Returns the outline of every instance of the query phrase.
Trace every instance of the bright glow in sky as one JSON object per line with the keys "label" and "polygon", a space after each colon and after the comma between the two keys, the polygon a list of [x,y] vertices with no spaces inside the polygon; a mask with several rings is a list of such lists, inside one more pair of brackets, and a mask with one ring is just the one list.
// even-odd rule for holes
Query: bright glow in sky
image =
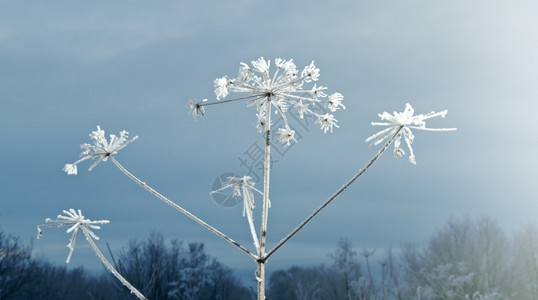
{"label": "bright glow in sky", "polygon": [[[213,180],[225,171],[244,175],[239,159],[252,144],[263,139],[254,128],[255,110],[240,103],[207,107],[206,115],[195,123],[185,107],[189,99],[213,98],[213,79],[236,74],[239,63],[257,59],[292,58],[300,69],[314,60],[321,71],[320,84],[343,94],[347,110],[337,112],[340,127],[331,134],[323,134],[315,124],[297,131],[303,137],[273,166],[268,240],[269,249],[345,182],[376,153],[363,140],[378,130],[370,125],[382,111],[402,111],[408,101],[418,114],[448,109],[447,118],[428,121],[430,127],[458,127],[457,132],[437,133],[417,131],[413,147],[417,160],[416,166],[387,152],[374,167],[268,261],[268,272],[296,264],[325,263],[340,237],[346,237],[358,248],[380,249],[403,242],[422,243],[451,216],[493,216],[507,231],[538,219],[538,165],[535,152],[538,147],[538,127],[534,118],[538,108],[538,5],[536,1],[512,1],[426,0],[422,1],[194,1],[95,1],[84,3],[69,1],[40,2],[2,1],[0,5],[0,227],[8,233],[19,235],[27,242],[36,235],[36,225],[68,208],[82,209],[87,218],[111,220],[99,232],[101,246],[108,242],[117,251],[132,238],[146,238],[153,229],[164,234],[164,238],[204,242],[209,253],[241,272],[252,274],[256,266],[249,258],[182,215],[174,211],[131,182],[108,161],[89,172],[83,164],[77,176],[66,176],[61,167],[77,159],[81,143],[89,142],[88,134],[100,125],[108,134],[126,130],[140,138],[115,156],[125,167],[162,193],[245,245],[252,246],[246,220],[241,215],[242,205],[226,209],[215,204],[209,194]],[[62,263],[66,259],[68,237],[63,230],[49,230],[33,245],[36,253]],[[81,240],[70,264],[99,269],[98,261]]]}

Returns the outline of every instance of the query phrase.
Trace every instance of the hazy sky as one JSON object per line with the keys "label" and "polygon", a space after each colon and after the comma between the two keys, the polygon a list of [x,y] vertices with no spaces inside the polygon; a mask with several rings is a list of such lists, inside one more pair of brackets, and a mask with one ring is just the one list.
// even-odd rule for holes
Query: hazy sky
{"label": "hazy sky", "polygon": [[[110,161],[88,172],[89,162],[80,165],[78,176],[66,176],[61,167],[78,159],[81,143],[91,142],[88,135],[99,124],[108,134],[126,130],[140,138],[115,156],[125,167],[165,195],[245,245],[253,248],[241,205],[229,209],[218,206],[209,195],[214,179],[226,172],[245,174],[239,160],[254,143],[264,141],[254,126],[256,110],[239,102],[207,107],[206,115],[195,123],[184,106],[190,98],[213,98],[213,79],[226,75],[236,76],[239,63],[258,59],[293,58],[300,70],[314,59],[322,74],[318,83],[344,95],[346,110],[335,113],[341,127],[332,134],[323,134],[315,124],[296,130],[303,138],[278,159],[273,168],[268,240],[269,249],[363,166],[376,153],[363,140],[379,129],[369,125],[382,111],[402,111],[408,101],[419,114],[447,109],[447,118],[429,120],[430,127],[457,127],[459,131],[444,133],[415,131],[416,166],[387,152],[365,175],[268,261],[268,272],[296,264],[323,264],[341,237],[347,237],[356,248],[381,249],[404,242],[422,243],[451,216],[492,216],[509,232],[529,222],[538,222],[538,162],[538,127],[535,116],[538,111],[538,5],[536,1],[437,1],[421,1],[93,1],[86,3],[67,1],[0,1],[0,227],[6,232],[21,236],[26,243],[35,237],[36,225],[68,208],[80,208],[87,218],[111,220],[98,233],[103,251],[107,242],[116,252],[132,238],[146,238],[153,229],[163,234],[165,238],[204,242],[209,253],[244,274],[252,274],[257,266],[250,258],[184,216],[177,213],[125,177]],[[66,228],[46,230],[44,238],[33,243],[35,253],[62,263],[68,254]],[[70,264],[99,269],[101,265],[82,238]]]}

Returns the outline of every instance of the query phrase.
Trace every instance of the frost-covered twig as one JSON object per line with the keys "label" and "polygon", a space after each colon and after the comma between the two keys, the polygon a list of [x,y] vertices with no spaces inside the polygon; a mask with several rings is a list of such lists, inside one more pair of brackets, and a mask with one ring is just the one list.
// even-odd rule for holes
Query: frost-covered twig
{"label": "frost-covered twig", "polygon": [[416,164],[415,158],[411,146],[414,138],[411,129],[415,129],[433,131],[453,131],[457,128],[444,128],[436,129],[426,128],[425,120],[439,116],[444,118],[447,114],[447,110],[439,112],[431,112],[425,115],[422,114],[414,116],[414,110],[408,102],[404,111],[400,113],[396,112],[392,116],[386,112],[379,114],[380,119],[390,121],[383,123],[372,122],[372,125],[390,126],[389,127],[367,138],[365,142],[372,142],[372,145],[378,145],[388,139],[386,143],[370,161],[354,176],[336,192],[330,197],[316,210],[289,234],[283,239],[271,250],[262,259],[266,260],[277,250],[309,222],[322,210],[357,179],[377,160],[390,145],[394,140],[395,148],[394,152],[395,156],[400,157],[405,154],[400,146],[402,133],[411,154],[409,158],[411,163]]}
{"label": "frost-covered twig", "polygon": [[258,256],[254,254],[243,246],[226,235],[191,213],[182,207],[173,202],[161,194],[156,191],[145,183],[140,180],[126,169],[113,157],[111,157],[111,161],[126,175],[136,183],[143,188],[164,202],[185,215],[204,227],[218,236],[222,238],[237,247],[256,260],[258,259]]}
{"label": "frost-covered twig", "polygon": [[140,299],[146,299],[144,295],[140,292],[133,286],[118,272],[115,269],[110,262],[106,259],[102,253],[98,248],[92,239],[88,237],[87,230],[83,229],[83,232],[85,235],[92,248],[96,254],[100,259],[106,267],[106,268],[110,270],[113,275],[133,293]]}
{"label": "frost-covered twig", "polygon": [[[262,211],[262,217],[260,233],[260,258],[264,258],[265,253],[267,234],[268,215],[268,211],[270,204],[269,199],[270,177],[270,165],[271,161],[270,150],[270,133],[271,115],[271,97],[268,97],[266,112],[265,127],[265,143],[264,166],[264,195]],[[265,299],[265,261],[262,259],[258,259],[258,268],[256,272],[256,275],[258,283],[258,295],[259,299]]]}
{"label": "frost-covered twig", "polygon": [[[97,131],[91,132],[90,137],[94,140],[92,145],[86,143],[81,145],[81,148],[86,149],[80,154],[81,159],[72,164],[66,164],[63,169],[68,175],[77,175],[77,164],[90,158],[96,160],[90,167],[90,171],[98,164],[102,161],[106,161],[109,157],[119,169],[130,178],[142,187],[166,203],[195,221],[204,227],[242,250],[257,261],[257,256],[241,245],[194,215],[180,206],[171,201],[141,181],[127,170],[112,156],[125,147],[130,143],[138,138],[138,135],[128,141],[128,132],[124,130],[120,132],[120,136],[110,135],[110,143],[106,140],[104,131],[98,124]],[[203,113],[203,109],[193,101],[189,102],[190,108]]]}
{"label": "frost-covered twig", "polygon": [[243,195],[243,216],[247,216],[248,221],[250,230],[257,253],[260,255],[260,245],[259,240],[257,236],[255,227],[254,222],[253,209],[255,208],[255,204],[253,191],[257,192],[263,196],[263,192],[260,191],[254,187],[254,183],[250,181],[251,177],[247,176],[243,177],[228,177],[226,182],[223,183],[223,187],[213,191],[212,190],[210,194],[218,193],[228,188],[233,187],[233,192],[232,197],[241,196],[241,192]]}
{"label": "frost-covered twig", "polygon": [[90,229],[100,229],[100,226],[95,224],[106,224],[110,222],[107,220],[94,221],[85,218],[82,214],[80,208],[77,212],[73,209],[63,210],[64,215],[58,215],[56,219],[46,218],[46,224],[38,225],[38,240],[42,235],[42,227],[51,227],[72,226],[67,230],[67,234],[73,232],[72,236],[68,245],[70,249],[66,262],[69,263],[73,253],[79,229],[81,229],[91,247],[101,261],[112,274],[133,293],[140,299],[145,299],[147,298],[133,286],[108,262],[93,240],[97,240],[100,238]]}
{"label": "frost-covered twig", "polygon": [[346,189],[363,174],[374,164],[400,133],[404,126],[401,126],[393,135],[387,142],[367,164],[346,183],[330,197],[309,216],[299,225],[267,253],[262,259],[266,260],[277,250],[297,233],[328,205],[342,193]]}

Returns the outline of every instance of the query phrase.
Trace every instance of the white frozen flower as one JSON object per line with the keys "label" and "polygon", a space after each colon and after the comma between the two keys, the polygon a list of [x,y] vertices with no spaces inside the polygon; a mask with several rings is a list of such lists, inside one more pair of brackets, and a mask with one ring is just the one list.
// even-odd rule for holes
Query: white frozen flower
{"label": "white frozen flower", "polygon": [[58,215],[56,219],[47,218],[45,221],[47,223],[37,226],[38,230],[38,234],[37,238],[40,238],[42,234],[42,227],[53,227],[70,226],[66,232],[71,233],[72,231],[72,236],[67,246],[70,250],[66,262],[69,263],[72,256],[74,250],[79,229],[83,230],[87,238],[92,238],[98,241],[99,237],[91,229],[100,229],[100,225],[99,227],[98,224],[106,224],[110,222],[109,220],[104,220],[94,221],[85,218],[82,214],[79,208],[76,212],[73,208],[68,210],[63,210],[64,215]]}
{"label": "white frozen flower", "polygon": [[245,63],[241,62],[240,65],[238,73],[238,79],[245,80],[251,75],[252,71],[250,67]]}
{"label": "white frozen flower", "polygon": [[[245,96],[219,102],[221,103],[242,100],[247,100],[247,106],[254,106],[257,111],[258,119],[256,126],[258,130],[269,130],[261,117],[268,118],[267,110],[269,105],[273,107],[276,114],[280,114],[286,128],[291,128],[285,113],[295,110],[302,119],[306,115],[310,115],[319,120],[323,116],[308,105],[311,103],[326,102],[328,107],[335,110],[340,107],[344,107],[341,103],[343,96],[338,93],[330,96],[327,101],[326,87],[314,85],[308,88],[303,86],[307,83],[319,80],[320,70],[312,63],[304,68],[299,75],[295,64],[292,59],[288,60],[278,58],[274,60],[275,72],[271,74],[271,62],[262,57],[251,62],[252,67],[242,61],[240,64],[238,77],[232,79],[226,76],[214,80],[215,94],[218,101],[225,98],[231,93],[245,94]],[[336,121],[332,115],[328,124],[321,126],[325,132],[332,129]],[[199,103],[200,107],[220,103],[215,101],[214,103]]]}
{"label": "white frozen flower", "polygon": [[203,99],[202,102],[200,102],[194,99],[190,99],[187,105],[189,107],[189,111],[192,115],[195,121],[196,121],[198,116],[203,116],[205,112],[205,108],[202,104],[202,103],[207,101],[207,99]]}
{"label": "white frozen flower", "polygon": [[314,62],[313,60],[310,65],[305,67],[302,72],[301,74],[304,78],[305,76],[305,82],[317,81],[320,75],[320,71],[319,68],[315,67]]}
{"label": "white frozen flower", "polygon": [[308,103],[303,103],[302,100],[300,100],[294,105],[296,109],[299,114],[300,118],[303,119],[306,112],[307,114],[309,110]]}
{"label": "white frozen flower", "polygon": [[393,115],[386,112],[378,115],[382,121],[389,121],[387,122],[372,122],[372,126],[388,126],[388,128],[382,130],[367,138],[365,142],[371,142],[371,145],[378,145],[391,137],[398,132],[399,132],[394,141],[394,156],[399,157],[405,155],[405,151],[401,147],[401,140],[402,134],[410,153],[409,160],[411,163],[416,164],[415,156],[411,145],[414,140],[414,135],[411,129],[414,129],[430,131],[453,131],[457,128],[427,128],[424,121],[435,117],[440,117],[444,118],[447,114],[447,110],[436,112],[433,111],[427,114],[414,115],[414,110],[410,104],[406,102],[406,106],[403,112],[394,112]]}
{"label": "white frozen flower", "polygon": [[257,129],[260,133],[266,130],[267,130],[266,124],[266,120],[265,115],[264,113],[259,113],[261,114],[256,114],[257,117],[256,126]]}
{"label": "white frozen flower", "polygon": [[228,87],[232,85],[231,81],[226,76],[224,77],[215,79],[214,84],[215,90],[215,94],[217,98],[217,100],[221,100],[219,99],[224,98],[229,94]]}
{"label": "white frozen flower", "polygon": [[63,169],[68,175],[77,175],[77,171],[78,172],[76,164],[66,164]]}
{"label": "white frozen flower", "polygon": [[327,103],[327,107],[331,112],[335,112],[337,110],[341,107],[344,111],[345,110],[345,106],[342,104],[343,98],[344,98],[342,94],[338,93],[332,93],[334,94],[330,95]]}
{"label": "white frozen flower", "polygon": [[292,141],[296,143],[297,141],[295,137],[294,138],[295,132],[295,131],[289,128],[278,128],[278,135],[279,133],[278,140],[279,142],[288,146],[289,146]]}
{"label": "white frozen flower", "polygon": [[263,74],[268,72],[270,67],[270,61],[267,61],[262,57],[255,61],[251,61],[251,63],[256,70],[258,72]]}
{"label": "white frozen flower", "polygon": [[109,157],[115,154],[119,151],[138,138],[138,136],[133,137],[132,139],[128,140],[128,132],[124,130],[120,132],[119,137],[112,134],[110,136],[110,142],[106,140],[104,131],[103,131],[98,124],[97,130],[92,132],[89,136],[94,140],[92,145],[85,143],[80,146],[84,150],[80,155],[81,158],[72,164],[66,164],[63,169],[68,175],[77,175],[77,164],[88,159],[92,159],[96,161],[89,168],[90,171],[102,161],[107,161]]}
{"label": "white frozen flower", "polygon": [[311,90],[312,98],[315,99],[323,98],[327,97],[327,93],[326,95],[323,91],[327,89],[326,87],[320,86],[318,88],[316,84],[315,83]]}
{"label": "white frozen flower", "polygon": [[339,128],[339,127],[336,123],[337,121],[332,114],[327,113],[319,116],[315,123],[320,125],[321,129],[326,133],[330,130],[331,134],[333,130],[333,126]]}

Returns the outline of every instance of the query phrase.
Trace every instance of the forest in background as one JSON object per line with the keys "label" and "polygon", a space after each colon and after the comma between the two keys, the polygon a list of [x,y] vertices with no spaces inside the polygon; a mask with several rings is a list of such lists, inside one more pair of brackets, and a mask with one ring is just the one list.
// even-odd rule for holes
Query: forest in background
{"label": "forest in background", "polygon": [[[502,230],[494,219],[484,217],[476,220],[465,218],[450,218],[444,227],[434,233],[426,245],[402,244],[390,249],[354,249],[351,241],[342,238],[337,244],[335,251],[329,254],[332,263],[307,266],[292,266],[287,269],[272,271],[267,293],[269,299],[457,299],[487,300],[498,299],[538,299],[538,228],[531,224],[509,234]],[[129,281],[150,299],[255,299],[255,291],[239,279],[231,269],[206,253],[202,243],[185,244],[177,240],[166,242],[160,233],[154,233],[144,240],[134,240],[113,256],[114,265]],[[83,268],[70,269],[50,263],[44,259],[31,257],[32,247],[22,243],[20,239],[0,231],[0,299],[136,299],[108,271],[98,275],[91,274]]]}

